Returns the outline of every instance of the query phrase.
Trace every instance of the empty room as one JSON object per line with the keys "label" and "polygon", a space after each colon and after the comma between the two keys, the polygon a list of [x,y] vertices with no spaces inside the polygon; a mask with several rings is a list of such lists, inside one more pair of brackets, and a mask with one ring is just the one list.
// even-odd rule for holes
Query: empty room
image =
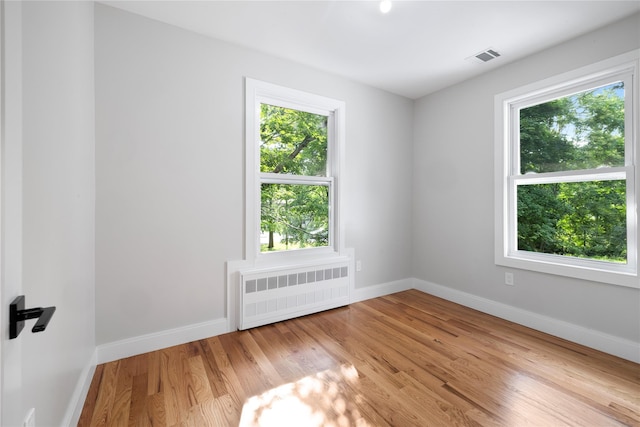
{"label": "empty room", "polygon": [[1,1],[0,326],[3,331],[0,359],[0,426],[640,426],[640,282],[638,271],[640,172],[640,1],[155,1]]}

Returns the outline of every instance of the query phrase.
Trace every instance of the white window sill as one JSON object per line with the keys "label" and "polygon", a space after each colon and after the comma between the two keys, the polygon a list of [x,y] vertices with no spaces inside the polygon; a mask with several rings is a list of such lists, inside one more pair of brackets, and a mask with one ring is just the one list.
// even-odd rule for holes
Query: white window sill
{"label": "white window sill", "polygon": [[630,271],[627,265],[570,258],[556,255],[537,254],[528,252],[519,251],[511,256],[496,257],[495,264],[506,267],[580,279],[634,288],[640,288],[640,282],[637,272]]}

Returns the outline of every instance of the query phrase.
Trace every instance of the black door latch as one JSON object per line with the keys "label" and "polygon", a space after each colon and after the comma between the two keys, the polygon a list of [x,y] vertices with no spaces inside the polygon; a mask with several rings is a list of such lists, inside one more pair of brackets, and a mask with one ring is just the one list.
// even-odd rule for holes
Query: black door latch
{"label": "black door latch", "polygon": [[56,306],[43,308],[39,307],[37,308],[25,309],[25,296],[22,295],[15,298],[13,302],[10,305],[10,331],[9,338],[12,339],[16,338],[20,333],[24,327],[25,321],[31,319],[38,319],[31,332],[40,332],[45,330],[50,320],[56,309]]}

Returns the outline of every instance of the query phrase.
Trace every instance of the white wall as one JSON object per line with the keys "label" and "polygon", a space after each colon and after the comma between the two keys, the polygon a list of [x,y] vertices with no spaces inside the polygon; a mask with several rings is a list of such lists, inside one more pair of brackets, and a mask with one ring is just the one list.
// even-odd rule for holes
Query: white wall
{"label": "white wall", "polygon": [[346,246],[355,248],[357,258],[362,260],[363,270],[355,279],[359,288],[411,277],[411,211],[412,101],[286,61],[254,52],[102,5],[95,6],[96,18],[96,289],[97,343],[103,344],[223,318],[225,314],[225,261],[243,259],[243,216],[244,76],[250,77],[346,101],[347,126],[346,193],[345,208]]}
{"label": "white wall", "polygon": [[[334,76],[100,5],[95,5],[95,105],[94,100],[93,4],[82,2],[23,2],[21,23],[21,40],[12,40],[6,60],[23,60],[4,67],[10,82],[18,82],[22,93],[11,95],[6,116],[9,125],[14,159],[22,157],[22,177],[9,176],[24,194],[5,193],[24,204],[10,211],[15,224],[22,222],[22,262],[14,266],[21,275],[28,305],[56,305],[58,309],[45,333],[22,332],[22,375],[3,375],[23,382],[21,390],[9,390],[3,383],[3,418],[19,419],[29,407],[37,407],[37,425],[58,425],[70,419],[69,406],[83,384],[96,345],[225,317],[224,262],[243,256],[243,76],[249,76],[347,101],[346,246],[353,247],[364,268],[355,278],[360,289],[412,277],[640,343],[639,291],[631,289],[516,270],[516,287],[503,286],[503,270],[493,264],[493,98],[494,94],[639,47],[639,15],[415,102],[411,101]],[[3,164],[3,175],[17,169]],[[12,17],[21,16],[11,3]],[[98,115],[94,135],[94,104]]]}
{"label": "white wall", "polygon": [[225,261],[243,258],[243,78],[247,76],[347,101],[346,246],[355,248],[356,258],[362,260],[363,271],[356,275],[356,286],[363,296],[376,286],[415,277],[419,283],[433,284],[538,315],[546,321],[561,320],[580,329],[640,343],[638,290],[521,271],[515,271],[516,287],[504,286],[504,269],[493,264],[493,98],[498,93],[638,47],[638,15],[414,102],[297,64],[205,37],[103,5],[96,5],[96,341],[108,345],[225,318]]}
{"label": "white wall", "polygon": [[21,355],[22,344],[21,340],[10,340],[7,311],[10,303],[18,296],[22,294],[22,11],[21,4],[17,2],[5,2],[2,20],[2,46],[3,50],[2,67],[3,76],[2,87],[2,134],[0,158],[2,162],[0,169],[2,174],[0,180],[2,197],[0,201],[2,226],[0,238],[1,244],[1,265],[0,292],[2,296],[0,311],[2,327],[1,344],[2,350],[0,388],[2,403],[0,425],[9,425],[20,423],[23,418],[21,388],[22,384]]}
{"label": "white wall", "polygon": [[414,211],[413,274],[417,279],[498,302],[634,342],[640,343],[640,290],[525,271],[514,270],[515,286],[504,286],[504,268],[494,265],[494,168],[493,102],[496,94],[638,48],[640,44],[640,14],[483,75],[417,100],[415,108],[414,179]]}
{"label": "white wall", "polygon": [[95,143],[94,128],[93,4],[89,2],[23,2],[22,41],[23,165],[23,288],[28,307],[53,305],[58,308],[45,332],[34,334],[30,331],[33,321],[29,322],[18,339],[22,341],[22,413],[35,406],[37,426],[61,425],[70,419],[69,407],[73,405],[95,352],[94,257],[95,188],[94,155]]}

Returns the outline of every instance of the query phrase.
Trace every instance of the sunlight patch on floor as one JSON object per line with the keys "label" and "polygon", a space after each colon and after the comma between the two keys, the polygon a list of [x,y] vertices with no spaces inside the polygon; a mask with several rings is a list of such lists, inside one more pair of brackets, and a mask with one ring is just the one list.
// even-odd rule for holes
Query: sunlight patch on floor
{"label": "sunlight patch on floor", "polygon": [[338,368],[327,370],[269,390],[258,396],[254,396],[248,399],[243,408],[240,423],[240,427],[297,427],[301,426],[310,427],[341,427],[354,426],[363,427],[368,426],[355,405],[358,399],[357,395],[350,389],[349,384],[356,384],[359,378],[356,368],[352,365],[343,365]]}

